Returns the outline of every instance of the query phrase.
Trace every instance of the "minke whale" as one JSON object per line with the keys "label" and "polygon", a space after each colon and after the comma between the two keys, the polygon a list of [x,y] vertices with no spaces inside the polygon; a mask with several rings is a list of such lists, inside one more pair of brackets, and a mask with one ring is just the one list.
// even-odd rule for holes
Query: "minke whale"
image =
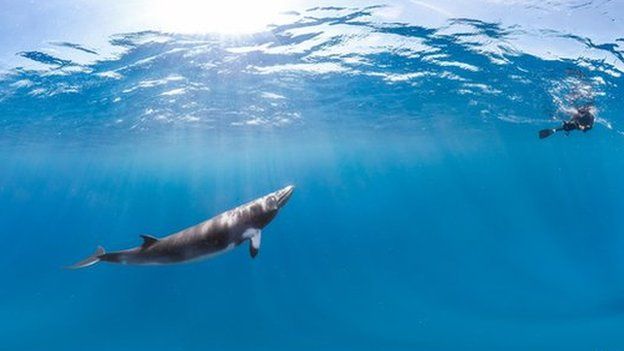
{"label": "minke whale", "polygon": [[294,186],[290,185],[260,198],[220,214],[201,223],[160,239],[150,235],[140,235],[144,242],[140,246],[125,250],[107,253],[100,245],[94,254],[68,268],[73,269],[88,267],[101,261],[113,263],[133,265],[146,265],[173,264],[208,258],[228,251],[249,240],[249,251],[252,258],[256,257],[259,251],[261,242],[261,230],[273,220],[279,211],[288,201],[294,190]]}

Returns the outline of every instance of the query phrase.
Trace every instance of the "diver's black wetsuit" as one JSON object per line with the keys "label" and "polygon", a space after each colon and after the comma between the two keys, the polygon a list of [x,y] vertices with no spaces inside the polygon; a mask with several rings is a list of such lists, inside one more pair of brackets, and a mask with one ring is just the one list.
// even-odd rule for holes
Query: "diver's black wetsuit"
{"label": "diver's black wetsuit", "polygon": [[593,126],[595,119],[594,115],[590,111],[589,107],[583,107],[578,109],[576,113],[572,117],[569,121],[564,122],[562,127],[561,127],[556,130],[562,130],[568,132],[577,129],[585,132],[593,128]]}
{"label": "diver's black wetsuit", "polygon": [[545,138],[559,131],[565,131],[567,135],[567,133],[574,130],[580,130],[586,132],[593,128],[595,118],[592,112],[590,106],[585,106],[578,108],[570,120],[564,121],[562,126],[554,129],[544,129],[539,132],[539,138]]}

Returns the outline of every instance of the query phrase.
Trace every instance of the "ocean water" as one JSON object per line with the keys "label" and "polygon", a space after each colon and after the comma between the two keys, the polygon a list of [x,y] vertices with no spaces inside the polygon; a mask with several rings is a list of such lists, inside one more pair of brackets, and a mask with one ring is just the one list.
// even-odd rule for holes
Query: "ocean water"
{"label": "ocean water", "polygon": [[[36,47],[17,53],[20,63],[0,75],[0,350],[624,350],[624,169],[622,32],[609,42],[549,24],[532,26],[475,18],[452,17],[437,24],[387,19],[397,4],[373,6],[307,8],[289,13],[286,21],[259,32],[241,35],[175,33],[151,30],[111,34],[107,40],[113,54],[103,54],[98,47],[50,38],[53,51]],[[265,230],[259,256],[251,260],[246,245],[207,261],[171,266],[122,266],[103,263],[79,271],[63,268],[91,254],[98,244],[111,251],[138,245],[140,233],[164,236],[291,183],[297,187],[292,199]],[[538,139],[537,130],[557,126],[575,106],[595,105],[598,120],[593,131]],[[619,25],[613,2],[560,2],[520,7],[530,13],[595,14]]]}

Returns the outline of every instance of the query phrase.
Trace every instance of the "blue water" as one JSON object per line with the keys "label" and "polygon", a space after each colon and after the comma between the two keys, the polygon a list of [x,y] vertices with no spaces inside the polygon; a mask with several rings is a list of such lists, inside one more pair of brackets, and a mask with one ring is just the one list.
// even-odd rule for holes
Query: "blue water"
{"label": "blue water", "polygon": [[[617,58],[613,61],[588,57],[548,59],[503,45],[517,29],[474,19],[454,19],[445,26],[467,28],[449,35],[419,24],[383,23],[369,19],[378,8],[312,9],[287,23],[255,35],[233,36],[145,32],[118,34],[109,39],[122,53],[85,64],[35,50],[19,54],[46,68],[17,67],[2,75],[0,87],[0,350],[616,350],[624,350],[624,223],[624,172],[622,114],[621,42],[593,48]],[[139,267],[102,264],[75,272],[62,268],[87,256],[100,244],[111,251],[138,245],[140,233],[164,236],[291,183],[297,187],[292,199],[265,231],[259,256],[251,260],[246,246],[210,260],[183,265]],[[598,108],[598,123],[592,131],[537,139],[537,130],[557,125],[571,107],[590,102]],[[89,56],[100,54],[86,44],[60,43]],[[586,40],[570,35],[561,37],[575,44]],[[493,43],[500,47],[494,52],[485,48]]]}

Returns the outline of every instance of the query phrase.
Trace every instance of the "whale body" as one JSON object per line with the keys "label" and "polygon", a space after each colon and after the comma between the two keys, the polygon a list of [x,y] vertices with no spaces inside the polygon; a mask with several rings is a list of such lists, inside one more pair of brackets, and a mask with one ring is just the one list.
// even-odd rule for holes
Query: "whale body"
{"label": "whale body", "polygon": [[208,258],[230,250],[249,240],[250,257],[255,258],[259,251],[261,240],[261,230],[273,220],[279,211],[288,201],[294,190],[294,186],[290,185],[281,189],[233,209],[229,210],[201,223],[160,239],[150,235],[141,235],[143,244],[135,248],[107,253],[100,245],[93,255],[69,267],[73,269],[88,267],[100,262],[105,262],[136,265],[173,264]]}

